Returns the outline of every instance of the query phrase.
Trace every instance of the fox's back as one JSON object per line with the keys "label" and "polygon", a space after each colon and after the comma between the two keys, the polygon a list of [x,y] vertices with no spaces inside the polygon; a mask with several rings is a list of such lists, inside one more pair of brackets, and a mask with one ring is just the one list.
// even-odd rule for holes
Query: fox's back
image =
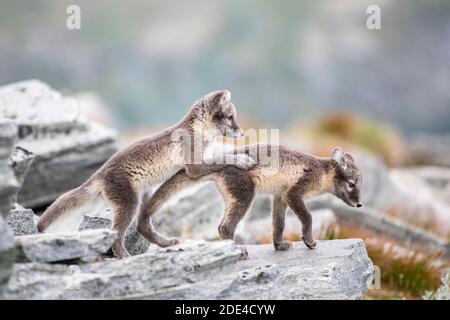
{"label": "fox's back", "polygon": [[124,175],[136,184],[151,182],[159,182],[166,179],[182,167],[174,165],[174,151],[169,142],[169,138],[160,133],[156,136],[144,139],[137,142],[120,151],[108,160],[98,172],[97,177],[101,179],[111,175]]}
{"label": "fox's back", "polygon": [[257,144],[238,148],[236,153],[244,153],[253,158],[257,164],[255,168],[243,174],[247,174],[251,176],[256,188],[256,192],[261,193],[265,193],[278,194],[284,190],[288,190],[302,178],[306,175],[316,174],[319,160],[320,159],[308,154],[302,153],[285,146],[265,144]]}

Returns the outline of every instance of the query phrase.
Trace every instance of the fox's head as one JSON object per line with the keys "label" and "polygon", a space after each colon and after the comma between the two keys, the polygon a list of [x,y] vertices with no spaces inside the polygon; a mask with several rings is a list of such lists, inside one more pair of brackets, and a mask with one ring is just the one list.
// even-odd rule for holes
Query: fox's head
{"label": "fox's head", "polygon": [[360,191],[362,180],[362,175],[353,158],[349,153],[345,153],[339,148],[335,148],[331,155],[331,162],[334,168],[335,172],[333,180],[333,188],[332,193],[343,201],[348,205],[352,207],[361,207],[362,205],[360,201]]}
{"label": "fox's head", "polygon": [[236,110],[234,105],[231,101],[231,93],[227,90],[218,90],[207,94],[198,101],[196,103],[193,107],[192,112],[198,120],[201,125],[201,128],[203,132],[211,137],[220,135],[227,136],[239,137],[243,135],[242,131],[239,126],[236,120]]}

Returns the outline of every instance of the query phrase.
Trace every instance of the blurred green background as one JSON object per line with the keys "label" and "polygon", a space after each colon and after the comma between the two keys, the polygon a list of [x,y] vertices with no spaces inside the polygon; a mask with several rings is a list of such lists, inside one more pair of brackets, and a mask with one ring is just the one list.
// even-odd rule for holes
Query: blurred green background
{"label": "blurred green background", "polygon": [[[97,92],[112,110],[114,125],[122,130],[138,127],[162,126],[177,121],[194,100],[212,89],[225,88],[231,90],[241,118],[247,118],[279,128],[295,125],[298,121],[335,112],[349,112],[386,122],[407,135],[419,132],[443,133],[450,132],[450,2],[445,0],[406,0],[384,1],[347,0],[333,1],[243,1],[231,0],[209,1],[110,1],[50,1],[0,0],[0,85],[36,77],[69,94],[87,90]],[[381,7],[382,30],[368,30],[366,26],[366,7],[374,3]],[[71,3],[81,7],[81,30],[67,30],[66,25],[66,9]]]}

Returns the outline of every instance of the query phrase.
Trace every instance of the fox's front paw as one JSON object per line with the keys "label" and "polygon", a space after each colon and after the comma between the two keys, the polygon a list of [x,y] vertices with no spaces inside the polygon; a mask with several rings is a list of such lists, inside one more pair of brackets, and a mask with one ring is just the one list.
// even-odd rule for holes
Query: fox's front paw
{"label": "fox's front paw", "polygon": [[275,250],[288,250],[292,248],[293,248],[293,243],[287,240],[284,240],[278,243],[274,243],[274,246]]}
{"label": "fox's front paw", "polygon": [[237,154],[236,157],[236,161],[235,165],[239,168],[245,170],[249,170],[255,167],[256,164],[254,160],[250,157],[246,155],[242,154]]}
{"label": "fox's front paw", "polygon": [[302,237],[302,239],[305,245],[310,249],[314,249],[316,247],[317,243],[317,242],[312,239],[308,239],[308,240],[304,237]]}

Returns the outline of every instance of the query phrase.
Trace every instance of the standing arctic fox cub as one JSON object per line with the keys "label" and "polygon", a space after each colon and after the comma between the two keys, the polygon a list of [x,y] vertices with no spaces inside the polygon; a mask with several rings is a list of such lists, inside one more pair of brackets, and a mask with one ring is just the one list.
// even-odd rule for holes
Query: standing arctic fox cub
{"label": "standing arctic fox cub", "polygon": [[[129,255],[123,244],[125,233],[133,217],[138,210],[146,211],[149,204],[143,201],[142,191],[147,186],[161,181],[183,168],[188,176],[193,178],[223,169],[227,165],[211,161],[206,164],[203,160],[203,153],[215,135],[226,135],[233,131],[234,136],[243,135],[236,121],[236,111],[231,99],[230,91],[222,90],[209,93],[194,103],[187,114],[178,124],[150,137],[137,142],[112,156],[92,177],[79,187],[60,196],[44,213],[37,224],[39,232],[46,230],[52,223],[57,222],[64,224],[63,217],[68,213],[97,197],[100,193],[113,210],[114,216],[112,228],[118,232],[118,238],[111,248],[117,257],[125,257]],[[245,170],[249,169],[254,166],[253,160],[243,154],[237,154],[234,160],[234,165]],[[167,239],[160,241],[159,246],[168,246],[178,243],[177,239]],[[140,225],[139,230],[146,230],[151,228],[147,225]]]}
{"label": "standing arctic fox cub", "polygon": [[[160,186],[153,195],[145,209],[139,217],[139,226],[150,220],[151,215],[175,192],[199,181],[213,180],[222,194],[225,202],[225,215],[218,228],[219,234],[222,239],[233,239],[237,225],[249,208],[256,193],[268,193],[273,195],[273,243],[276,250],[286,250],[292,247],[291,242],[284,240],[283,235],[285,223],[285,213],[288,205],[302,222],[302,239],[308,248],[313,249],[316,245],[312,235],[312,217],[304,202],[305,197],[327,193],[331,193],[342,200],[351,207],[360,207],[360,189],[362,181],[362,176],[351,155],[338,148],[334,149],[330,158],[321,158],[299,152],[285,147],[269,145],[252,145],[235,150],[234,154],[247,154],[256,161],[256,167],[248,171],[244,171],[233,167],[228,167],[221,171],[209,174],[196,179],[190,178],[185,170],[181,170]],[[273,148],[279,148],[279,170],[274,174],[265,174],[264,168],[270,166],[270,163],[263,163],[259,150],[266,150],[270,157]],[[153,228],[139,230],[149,241],[159,245],[163,244],[168,240]]]}

